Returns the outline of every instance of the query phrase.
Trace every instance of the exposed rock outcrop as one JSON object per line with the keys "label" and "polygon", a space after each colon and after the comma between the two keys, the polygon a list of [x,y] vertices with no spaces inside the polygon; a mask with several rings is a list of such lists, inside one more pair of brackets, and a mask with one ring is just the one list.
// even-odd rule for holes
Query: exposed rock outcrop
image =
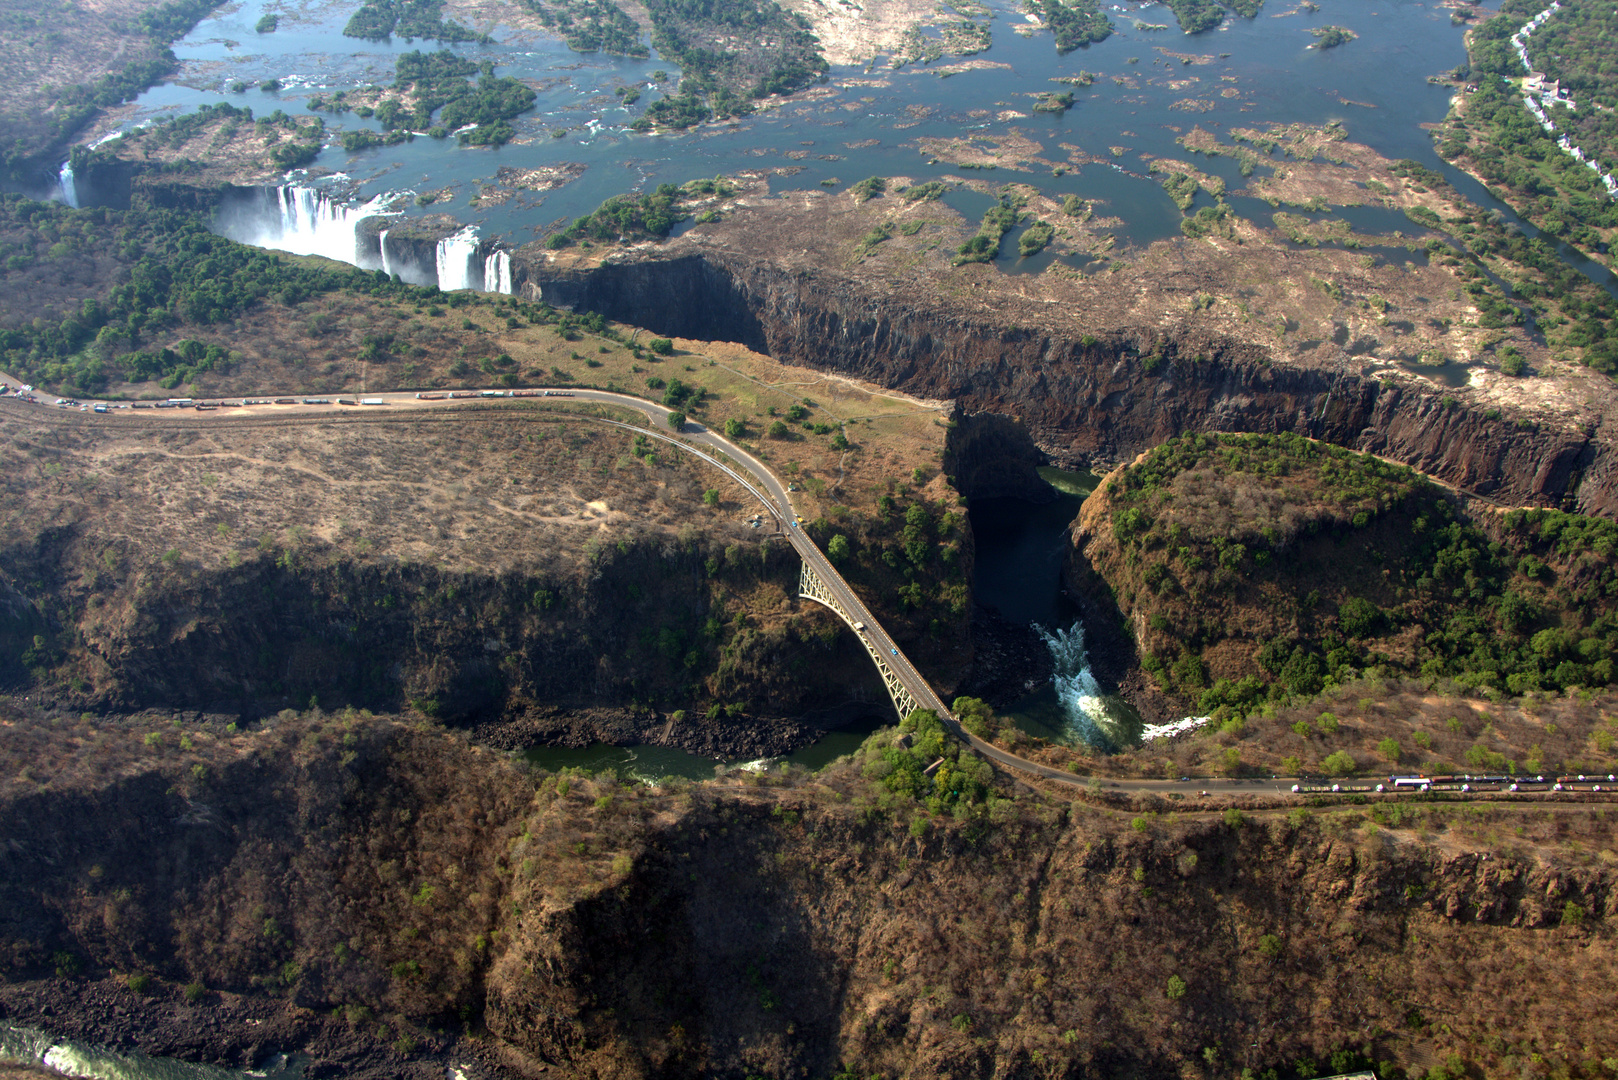
{"label": "exposed rock outcrop", "polygon": [[866,284],[828,270],[778,266],[769,259],[669,245],[577,269],[528,260],[524,278],[530,293],[560,306],[588,309],[665,334],[737,341],[789,363],[833,370],[930,398],[954,398],[967,413],[985,411],[1016,415],[1051,458],[1066,465],[1124,460],[1181,430],[1292,431],[1397,459],[1458,487],[1505,504],[1563,506],[1606,516],[1618,515],[1618,452],[1591,429],[1502,415],[1460,394],[1426,392],[1369,376],[1357,362],[1310,366],[1285,362],[1258,346],[1182,326],[1162,329],[1127,325],[1083,330],[1064,314],[1008,295],[993,315],[933,291],[873,292]]}
{"label": "exposed rock outcrop", "polygon": [[[1494,809],[1486,826],[1441,805],[1372,827],[1354,807],[1322,815],[1152,818],[1134,830],[1108,811],[1017,797],[980,820],[925,819],[908,799],[875,801],[857,762],[805,783],[741,780],[664,792],[606,779],[539,777],[440,733],[332,715],[288,722],[246,738],[191,731],[195,745],[176,750],[171,729],[108,731],[15,716],[0,736],[0,753],[28,755],[35,777],[0,796],[0,1004],[11,1019],[90,1039],[238,1065],[244,1051],[305,1050],[320,1059],[314,1074],[374,1075],[378,1021],[389,1024],[401,1055],[473,1054],[531,1076],[541,1064],[578,1076],[832,1075],[840,1064],[899,1078],[1198,1074],[1209,1059],[1262,1069],[1362,1052],[1407,1067],[1452,1051],[1490,1074],[1533,1055],[1577,1067],[1563,1047],[1611,1046],[1618,983],[1607,957],[1618,900],[1610,866],[1558,856],[1553,833],[1591,849],[1612,843],[1611,826],[1578,807],[1555,815]],[[1473,830],[1533,830],[1524,853],[1493,851]],[[152,977],[106,1008],[110,982],[82,984],[113,969]],[[237,993],[263,1001],[268,1032],[247,1031]],[[93,761],[77,761],[76,739],[96,744]],[[457,1042],[466,1023],[488,1034]],[[277,998],[302,1007],[296,1024]]]}

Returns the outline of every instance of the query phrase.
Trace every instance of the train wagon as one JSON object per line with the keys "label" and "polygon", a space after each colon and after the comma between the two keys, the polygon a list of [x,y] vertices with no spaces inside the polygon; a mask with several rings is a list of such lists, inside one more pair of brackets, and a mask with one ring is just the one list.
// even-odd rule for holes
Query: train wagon
{"label": "train wagon", "polygon": [[357,406],[358,404],[357,400],[346,398],[340,398],[336,400],[338,405],[349,406]]}
{"label": "train wagon", "polygon": [[448,398],[449,394],[445,392],[419,392],[414,396],[419,400],[443,400]]}
{"label": "train wagon", "polygon": [[359,399],[359,404],[363,406],[379,406],[387,404],[383,398],[376,398],[363,398]]}
{"label": "train wagon", "polygon": [[449,394],[449,397],[455,399],[466,399],[480,397],[479,391],[456,391]]}

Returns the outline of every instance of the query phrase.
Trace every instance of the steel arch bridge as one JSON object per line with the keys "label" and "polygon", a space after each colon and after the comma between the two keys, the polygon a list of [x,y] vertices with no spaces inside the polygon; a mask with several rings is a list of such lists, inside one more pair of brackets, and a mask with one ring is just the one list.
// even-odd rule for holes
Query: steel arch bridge
{"label": "steel arch bridge", "polygon": [[800,596],[826,606],[841,618],[855,633],[875,665],[901,720],[922,705],[903,684],[898,674],[868,635],[861,632],[856,619],[851,616],[807,561],[803,561],[800,575]]}

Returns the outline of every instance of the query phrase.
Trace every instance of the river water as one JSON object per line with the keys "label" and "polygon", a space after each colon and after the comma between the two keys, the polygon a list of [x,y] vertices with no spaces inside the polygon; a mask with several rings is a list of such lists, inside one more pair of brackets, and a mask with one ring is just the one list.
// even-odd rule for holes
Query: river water
{"label": "river water", "polygon": [[[617,194],[723,173],[777,170],[773,190],[838,188],[870,175],[1027,182],[1056,197],[1072,194],[1095,201],[1097,214],[1122,218],[1121,247],[1177,234],[1181,214],[1148,171],[1143,155],[1189,157],[1173,139],[1198,124],[1213,131],[1278,122],[1345,123],[1349,136],[1395,158],[1412,157],[1449,174],[1420,125],[1443,119],[1449,92],[1425,79],[1465,60],[1461,34],[1438,3],[1421,0],[1331,0],[1314,16],[1271,1],[1255,20],[1230,17],[1220,30],[1188,38],[1177,30],[1144,31],[1136,24],[1175,23],[1162,4],[1107,5],[1118,31],[1104,42],[1058,57],[1049,33],[1017,34],[1028,25],[1015,0],[991,0],[994,45],[970,60],[986,65],[941,78],[935,66],[834,68],[830,85],[745,119],[669,135],[635,134],[627,126],[657,94],[651,72],[678,68],[655,52],[646,60],[573,53],[550,34],[495,28],[493,45],[459,44],[453,51],[529,81],[540,91],[536,109],[515,121],[518,139],[499,149],[461,147],[453,140],[428,139],[348,153],[335,143],[339,130],[377,127],[373,120],[326,114],[333,140],[311,171],[337,174],[313,183],[354,208],[396,192],[450,192],[427,208],[403,200],[403,214],[449,213],[485,241],[524,244]],[[208,18],[174,47],[183,67],[177,79],[143,93],[126,127],[216,101],[300,113],[311,95],[391,81],[396,56],[432,42],[365,42],[340,36],[353,5],[244,0]],[[993,140],[1026,137],[1069,171],[961,170],[930,156],[917,140],[955,136]],[[500,204],[468,202],[506,166],[527,169],[563,165],[584,168],[580,178],[546,194],[523,192]],[[1085,69],[1101,76],[1065,116],[1030,112],[1034,99]],[[1330,51],[1310,50],[1309,26],[1347,25],[1360,39]],[[1197,158],[1197,166],[1236,189],[1244,182],[1233,159]],[[498,274],[456,267],[447,283],[499,288]],[[48,178],[64,198],[93,199],[69,174]],[[623,85],[643,88],[641,104],[626,108],[612,92]],[[253,226],[242,238],[277,246],[274,227]],[[266,11],[280,15],[279,30],[260,35],[252,27]],[[1005,269],[1041,270],[1054,256],[1043,255]],[[1064,144],[1096,159],[1073,168]],[[283,84],[274,94],[256,88],[273,77]],[[238,80],[254,89],[231,93]]]}
{"label": "river water", "polygon": [[975,499],[969,507],[975,542],[974,595],[976,602],[993,609],[1013,623],[1033,627],[1052,656],[1053,680],[999,712],[1012,718],[1023,731],[1063,744],[1081,744],[1100,751],[1118,750],[1139,740],[1141,717],[1121,697],[1102,686],[1092,671],[1078,609],[1066,596],[1061,585],[1061,572],[1069,543],[1069,528],[1099,477],[1047,467],[1039,470],[1058,496],[1044,505],[1013,498]]}
{"label": "river water", "polygon": [[0,1021],[0,1064],[15,1064],[47,1068],[64,1075],[102,1080],[302,1080],[305,1068],[297,1059],[278,1054],[273,1055],[258,1068],[249,1070],[231,1070],[131,1052],[110,1050],[89,1044],[55,1038],[42,1031]]}

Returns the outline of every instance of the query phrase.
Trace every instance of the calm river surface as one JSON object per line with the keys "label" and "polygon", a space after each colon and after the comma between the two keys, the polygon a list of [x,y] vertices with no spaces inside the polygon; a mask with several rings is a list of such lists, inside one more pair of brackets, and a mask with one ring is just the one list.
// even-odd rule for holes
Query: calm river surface
{"label": "calm river surface", "polygon": [[[539,86],[537,109],[515,121],[519,138],[501,149],[462,148],[452,140],[427,139],[350,154],[333,144],[312,168],[337,173],[336,190],[359,203],[386,192],[454,190],[453,198],[430,206],[479,228],[483,238],[523,244],[617,194],[719,173],[790,170],[771,179],[776,191],[846,185],[870,175],[1031,182],[1047,193],[1097,199],[1097,213],[1122,217],[1121,245],[1178,234],[1179,213],[1140,155],[1186,157],[1174,137],[1199,124],[1213,131],[1278,122],[1344,122],[1350,136],[1394,158],[1413,157],[1447,172],[1420,125],[1443,119],[1449,92],[1425,79],[1465,60],[1460,31],[1439,4],[1420,0],[1327,0],[1313,16],[1270,1],[1254,20],[1231,17],[1220,30],[1187,38],[1162,4],[1106,5],[1118,31],[1104,42],[1058,57],[1049,33],[1017,34],[1027,24],[1016,3],[993,0],[993,46],[970,60],[989,65],[942,78],[928,66],[839,68],[814,100],[791,101],[747,119],[671,135],[636,134],[626,127],[656,95],[650,73],[679,68],[655,53],[646,61],[572,53],[553,35],[498,28],[494,45],[460,44],[450,49]],[[300,113],[311,95],[391,81],[396,56],[432,42],[371,43],[340,36],[353,5],[247,0],[210,17],[174,47],[183,67],[177,80],[146,92],[128,125],[216,101]],[[966,171],[933,161],[916,140],[961,135],[1033,139],[1048,160],[1066,162],[1065,144],[1101,159],[1066,172]],[[501,205],[468,205],[501,167],[534,168],[571,163],[586,166],[581,178],[547,194],[523,193]],[[1066,115],[1032,113],[1034,99],[1084,69],[1101,76]],[[1347,26],[1360,38],[1334,50],[1313,50],[1307,28],[1331,23]],[[1198,158],[1198,166],[1237,187],[1243,182],[1232,160]],[[646,88],[638,107],[624,108],[612,91],[628,84]],[[326,114],[333,132],[375,126],[372,120]],[[277,32],[257,35],[253,25],[266,11],[280,14]],[[256,88],[272,77],[284,85],[274,94]],[[1170,30],[1142,31],[1136,24],[1168,23]],[[231,94],[238,80],[254,88]],[[1042,269],[1048,255],[1023,268]]]}

